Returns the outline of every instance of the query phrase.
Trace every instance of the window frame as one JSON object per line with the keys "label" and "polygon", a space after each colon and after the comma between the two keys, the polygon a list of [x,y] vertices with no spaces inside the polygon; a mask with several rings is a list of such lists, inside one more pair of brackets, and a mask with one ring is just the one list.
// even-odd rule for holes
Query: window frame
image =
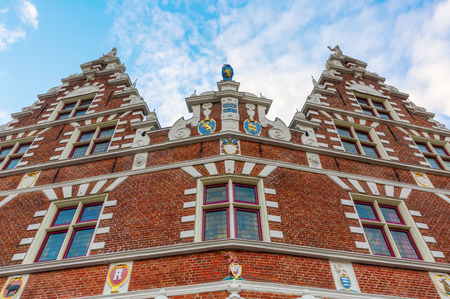
{"label": "window frame", "polygon": [[[22,160],[25,155],[30,149],[35,137],[30,138],[25,138],[5,141],[0,143],[0,153],[5,149],[10,149],[8,153],[4,156],[0,156],[0,170],[6,170],[15,169]],[[13,168],[8,168],[11,162],[18,160],[17,164]],[[24,146],[29,146],[26,150],[22,152],[18,151]]]}
{"label": "window frame", "polygon": [[[410,260],[414,260],[435,261],[429,249],[413,220],[405,204],[402,200],[391,198],[367,195],[368,194],[355,193],[351,193],[350,197],[351,197],[354,205],[354,209],[363,232],[371,254],[375,255],[399,258]],[[391,251],[391,256],[377,254],[373,253],[372,245],[371,245],[364,229],[366,227],[380,228]],[[419,259],[408,257],[401,257],[400,251],[392,234],[391,231],[395,231],[406,232]],[[367,205],[371,206],[378,220],[374,220],[362,218],[359,213],[357,207],[358,204]],[[387,221],[380,208],[391,208],[395,210],[401,223],[391,222]]]}
{"label": "window frame", "polygon": [[[415,136],[411,136],[411,137],[415,143],[418,150],[424,157],[426,161],[431,168],[443,170],[450,170],[450,166],[446,163],[450,163],[450,143],[440,140],[435,140],[422,137]],[[435,160],[439,168],[433,167],[428,159]],[[438,153],[435,148],[442,149],[445,154]],[[421,146],[426,147],[427,151],[422,151]]]}
{"label": "window frame", "polygon": [[[351,124],[346,122],[335,119],[334,122],[337,134],[339,137],[341,145],[345,152],[352,154],[356,154],[369,157],[375,158],[388,159],[388,155],[386,153],[373,128],[360,125],[352,123]],[[357,153],[352,151],[348,151],[344,143],[352,144],[356,147]],[[376,156],[366,153],[365,147],[373,148]],[[351,137],[345,136],[340,134],[340,130],[344,130],[350,133]],[[369,141],[359,138],[358,134],[363,134],[368,137]]]}
{"label": "window frame", "polygon": [[[78,96],[74,96],[67,98],[62,99],[58,104],[53,112],[48,119],[49,121],[58,120],[68,119],[81,116],[87,114],[93,103],[97,90],[96,92],[92,92]],[[80,111],[84,111],[86,112],[80,115],[75,115]],[[88,101],[90,101],[89,105],[84,105],[82,104]],[[75,105],[71,108],[65,108],[69,105]],[[67,115],[67,117],[61,118],[61,115]]]}
{"label": "window frame", "polygon": [[[373,96],[373,95],[364,94],[353,91],[357,102],[362,111],[364,115],[369,115],[363,111],[365,110],[371,112],[372,116],[377,117],[388,120],[399,120],[399,119],[394,110],[389,103],[388,100],[382,97]],[[383,117],[380,113],[387,114],[388,118]],[[368,104],[361,104],[361,100],[366,102]],[[379,103],[383,108],[375,106]]]}
{"label": "window frame", "polygon": [[[213,241],[217,239],[205,240],[205,225],[206,213],[221,210],[227,210],[227,239],[233,239],[237,238],[237,228],[236,210],[245,210],[257,212],[258,229],[259,239],[254,241],[270,241],[270,237],[267,216],[267,211],[265,203],[264,190],[262,179],[237,175],[222,175],[199,179],[197,180],[197,198],[194,242]],[[206,203],[206,190],[208,188],[227,185],[227,200],[225,201],[210,203]],[[252,203],[236,200],[235,193],[235,186],[249,186],[254,188],[255,192],[255,199],[258,203]]]}
{"label": "window frame", "polygon": [[[48,210],[44,219],[41,224],[27,253],[23,263],[39,263],[58,260],[66,259],[67,254],[72,242],[73,237],[76,231],[81,229],[94,228],[91,238],[87,247],[85,256],[89,256],[91,248],[95,238],[96,232],[101,220],[101,216],[105,207],[106,194],[90,196],[69,199],[59,200],[52,202]],[[44,247],[50,235],[64,232],[65,230],[66,234],[56,257],[56,259],[41,261],[39,261]],[[79,218],[84,210],[85,206],[101,205],[102,205],[97,219],[84,222],[79,222]],[[54,225],[60,211],[70,209],[75,207],[76,209],[70,223],[58,225]]]}

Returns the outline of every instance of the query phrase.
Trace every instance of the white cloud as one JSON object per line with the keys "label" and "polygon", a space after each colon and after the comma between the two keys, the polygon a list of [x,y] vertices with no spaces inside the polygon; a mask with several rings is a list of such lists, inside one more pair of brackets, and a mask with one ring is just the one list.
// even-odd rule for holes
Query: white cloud
{"label": "white cloud", "polygon": [[10,121],[11,120],[12,120],[10,116],[10,112],[3,109],[0,109],[0,125],[2,125]]}
{"label": "white cloud", "polygon": [[0,9],[0,14],[3,14],[9,12],[9,7],[7,7],[3,9]]}
{"label": "white cloud", "polygon": [[37,18],[38,16],[38,12],[35,6],[31,3],[29,1],[23,0],[21,4],[20,11],[20,17],[21,21],[25,24],[30,25],[36,30],[38,29],[38,22]]}
{"label": "white cloud", "polygon": [[24,38],[26,34],[22,29],[18,28],[11,30],[5,28],[5,25],[0,23],[0,52],[9,49],[10,45],[14,43],[20,39]]}
{"label": "white cloud", "polygon": [[111,8],[116,14],[115,32],[120,45],[120,56],[134,68],[128,70],[132,76],[139,78],[138,87],[151,108],[156,107],[159,119],[163,125],[171,125],[181,115],[189,116],[183,99],[195,89],[199,92],[216,89],[215,83],[220,80],[220,66],[227,61],[235,68],[235,80],[241,82],[241,90],[263,95],[274,100],[269,117],[278,116],[288,123],[297,108],[301,108],[312,87],[310,74],[318,78],[330,53],[326,46],[339,44],[344,53],[367,62],[369,71],[374,71],[387,78],[386,83],[397,86],[401,91],[410,93],[413,101],[434,111],[443,111],[447,117],[450,113],[450,101],[446,101],[445,79],[449,78],[450,60],[446,55],[450,46],[449,30],[450,1],[433,3],[416,0],[397,2],[370,2],[339,0],[312,3],[308,1],[247,1],[219,1],[205,4],[202,12],[189,1],[175,4],[168,2],[162,6],[142,0],[129,0]]}

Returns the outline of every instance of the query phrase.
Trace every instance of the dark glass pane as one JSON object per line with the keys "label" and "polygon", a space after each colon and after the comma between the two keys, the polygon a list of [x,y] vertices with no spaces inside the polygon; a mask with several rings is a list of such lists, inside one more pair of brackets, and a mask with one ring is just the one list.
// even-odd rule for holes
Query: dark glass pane
{"label": "dark glass pane", "polygon": [[85,155],[88,148],[88,145],[83,146],[77,147],[76,147],[73,152],[71,156],[72,157],[78,157],[83,156]]}
{"label": "dark glass pane", "polygon": [[374,115],[372,111],[373,110],[367,109],[362,108],[363,113],[366,115],[373,116]]}
{"label": "dark glass pane", "polygon": [[444,162],[448,169],[449,168],[450,170],[450,161],[446,160],[444,160]]}
{"label": "dark glass pane", "polygon": [[93,130],[92,132],[90,132],[82,133],[79,140],[80,142],[83,141],[91,140],[93,138],[94,134]]}
{"label": "dark glass pane", "polygon": [[57,119],[65,119],[69,118],[70,114],[71,113],[62,113],[60,114],[59,114]]}
{"label": "dark glass pane", "polygon": [[84,100],[86,101],[82,101],[80,105],[81,106],[89,106],[92,102],[92,100]]}
{"label": "dark glass pane", "polygon": [[419,259],[421,259],[420,258],[417,252],[409,235],[406,231],[399,231],[393,230],[392,229],[391,234],[398,249],[402,258]]}
{"label": "dark glass pane", "polygon": [[59,210],[54,223],[53,222],[53,226],[61,225],[66,224],[70,224],[76,211],[76,207],[72,208]]}
{"label": "dark glass pane", "polygon": [[109,140],[108,142],[97,143],[94,145],[93,154],[106,152],[108,148],[109,144]]}
{"label": "dark glass pane", "polygon": [[245,202],[250,203],[257,203],[255,188],[256,187],[244,186],[236,185],[234,186],[235,190],[235,201]]}
{"label": "dark glass pane", "polygon": [[205,202],[208,203],[220,202],[227,201],[227,185],[222,185],[224,186],[207,187],[206,189],[206,193]]}
{"label": "dark glass pane", "polygon": [[369,106],[369,105],[367,101],[368,100],[357,98],[357,100],[360,105],[364,105]]}
{"label": "dark glass pane", "polygon": [[74,116],[78,116],[85,115],[87,111],[87,109],[82,109],[84,110],[78,110],[76,111]]}
{"label": "dark glass pane", "polygon": [[368,133],[364,132],[356,132],[357,138],[360,140],[365,141],[369,141],[369,142],[371,141]]}
{"label": "dark glass pane", "polygon": [[391,119],[390,115],[387,113],[382,112],[378,112],[379,116],[384,119]]}
{"label": "dark glass pane", "polygon": [[342,143],[346,152],[354,153],[359,154],[358,150],[357,149],[356,144],[343,141]]}
{"label": "dark glass pane", "polygon": [[61,248],[63,242],[67,233],[68,232],[62,232],[60,233],[56,233],[48,235],[47,241],[45,243],[43,248],[37,261],[57,260],[56,259]]}
{"label": "dark glass pane", "polygon": [[378,220],[371,204],[364,204],[356,203],[355,206],[359,215],[359,217],[363,219]]}
{"label": "dark glass pane", "polygon": [[425,144],[417,143],[417,147],[418,147],[420,151],[424,152],[428,152],[429,153],[430,151],[426,145]]}
{"label": "dark glass pane", "polygon": [[98,138],[108,137],[112,136],[114,132],[114,128],[107,128],[109,129],[105,129],[101,130],[100,134]]}
{"label": "dark glass pane", "polygon": [[12,148],[13,147],[8,147],[10,148],[2,148],[0,152],[0,157],[6,156],[7,155],[11,152]]}
{"label": "dark glass pane", "polygon": [[236,230],[237,238],[249,239],[256,240],[260,240],[260,232],[258,218],[258,213],[255,211],[236,210]]}
{"label": "dark glass pane", "polygon": [[376,149],[374,147],[362,145],[362,146],[364,150],[365,155],[373,157],[378,158],[378,155]]}
{"label": "dark glass pane", "polygon": [[436,158],[429,157],[425,157],[428,162],[432,168],[441,169],[442,169],[442,168],[438,162],[437,162]]}
{"label": "dark glass pane", "polygon": [[91,240],[92,235],[94,231],[94,228],[87,228],[89,229],[75,230],[74,235],[68,251],[66,257],[66,258],[82,256],[85,256]]}
{"label": "dark glass pane", "polygon": [[22,158],[16,158],[14,159],[10,159],[6,167],[4,168],[7,169],[12,169],[16,168],[21,159]]}
{"label": "dark glass pane", "polygon": [[399,224],[403,223],[395,208],[387,207],[380,207],[380,209],[386,221],[392,223],[399,223]]}
{"label": "dark glass pane", "polygon": [[81,222],[93,220],[97,220],[102,207],[102,205],[101,204],[97,205],[85,206],[84,208],[81,216],[79,222]]}
{"label": "dark glass pane", "polygon": [[389,247],[381,228],[368,227],[364,227],[365,232],[371,248],[373,253],[374,254],[379,255],[392,256],[392,254]]}
{"label": "dark glass pane", "polygon": [[205,213],[204,226],[204,240],[223,239],[228,237],[228,223],[227,210],[219,210],[217,211],[211,211]]}
{"label": "dark glass pane", "polygon": [[66,104],[63,108],[62,110],[72,109],[76,106],[76,102],[74,103]]}
{"label": "dark glass pane", "polygon": [[444,156],[448,156],[448,155],[444,148],[438,147],[434,147],[435,150],[437,154]]}
{"label": "dark glass pane", "polygon": [[20,146],[17,151],[16,153],[24,153],[29,149],[30,145],[31,144],[26,144],[24,145],[20,145]]}
{"label": "dark glass pane", "polygon": [[372,103],[375,108],[380,109],[385,109],[385,108],[382,103],[377,102],[373,101]]}
{"label": "dark glass pane", "polygon": [[337,127],[338,134],[341,136],[348,137],[352,137],[351,134],[350,129]]}

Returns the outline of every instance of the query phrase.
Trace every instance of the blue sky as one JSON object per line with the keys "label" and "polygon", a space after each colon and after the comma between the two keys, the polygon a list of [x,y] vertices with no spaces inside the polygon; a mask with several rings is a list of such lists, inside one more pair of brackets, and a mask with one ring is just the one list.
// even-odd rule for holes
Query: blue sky
{"label": "blue sky", "polygon": [[181,116],[189,117],[184,100],[193,93],[217,89],[216,82],[220,80],[220,68],[225,61],[234,67],[236,81],[242,82],[240,90],[262,95],[274,100],[268,118],[280,117],[288,124],[296,110],[301,108],[312,88],[311,75],[318,78],[330,53],[326,46],[339,44],[344,53],[368,63],[368,70],[387,78],[386,83],[410,94],[410,100],[436,114],[436,119],[450,127],[450,102],[447,88],[450,76],[450,0],[422,1],[415,0],[369,1],[332,0],[326,1],[224,1],[167,1],[131,0],[114,1],[68,0],[7,0],[0,3],[0,125],[10,120],[9,115],[38,100],[36,96],[61,83],[59,79],[81,71],[78,65],[97,58],[115,47],[132,80],[137,79],[137,87],[151,110],[155,109],[162,125],[169,126]]}

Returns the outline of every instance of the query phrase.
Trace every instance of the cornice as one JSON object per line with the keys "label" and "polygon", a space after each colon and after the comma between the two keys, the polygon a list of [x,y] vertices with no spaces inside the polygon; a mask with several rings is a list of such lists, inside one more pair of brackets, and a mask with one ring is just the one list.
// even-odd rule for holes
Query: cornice
{"label": "cornice", "polygon": [[444,136],[450,136],[450,130],[441,130],[415,125],[408,123],[400,121],[393,120],[389,120],[378,117],[370,116],[364,114],[341,109],[309,102],[305,102],[302,111],[306,116],[306,110],[312,108],[329,112],[337,113],[354,117],[361,119],[369,120],[373,122],[382,123],[388,125],[392,125],[415,130],[420,131],[424,131],[429,133],[436,134]]}
{"label": "cornice", "polygon": [[25,264],[9,266],[0,268],[0,277],[4,276],[8,276],[37,273],[75,268],[101,265],[131,261],[168,257],[182,255],[201,253],[210,251],[233,250],[237,250],[278,254],[333,260],[337,260],[369,265],[417,270],[450,273],[450,264],[405,259],[372,255],[360,253],[304,246],[270,242],[257,241],[238,239],[226,239],[224,240],[219,240],[199,242],[185,243],[110,253],[98,254],[90,256],[38,263]]}
{"label": "cornice", "polygon": [[[271,165],[283,168],[325,175],[331,175],[349,179],[361,180],[374,183],[388,185],[395,187],[404,188],[437,194],[441,194],[450,195],[450,190],[431,188],[401,182],[393,181],[355,174],[301,165],[261,158],[233,155],[218,155],[212,157],[193,159],[174,163],[170,163],[138,169],[96,176],[80,179],[31,187],[24,189],[18,189],[3,191],[0,192],[0,196],[6,196],[39,191],[54,188],[59,188],[69,185],[76,185],[104,180],[115,179],[121,177],[139,175],[175,169],[183,167],[219,162],[229,160],[259,164]],[[75,164],[73,160],[77,160],[77,164],[100,160],[104,160],[107,155],[108,158],[119,157],[118,153],[112,154],[108,153],[82,158],[78,158],[58,161],[45,166],[52,166],[47,168],[39,167],[31,168],[22,172],[39,171],[45,169],[51,169]],[[157,145],[133,148],[119,152],[124,156],[144,152],[157,151],[168,147],[162,147],[161,143]],[[197,138],[202,136],[197,137],[195,143],[213,140],[226,137],[239,138],[236,134],[222,134],[218,136],[204,135],[211,138]],[[177,141],[179,142],[169,142],[174,146],[186,145],[185,142]],[[0,177],[10,175],[10,169],[7,174],[5,175],[0,171]],[[308,148],[308,146],[301,145],[302,148]],[[445,174],[450,177],[450,172]],[[309,149],[319,149],[313,147]]]}
{"label": "cornice", "polygon": [[87,120],[109,115],[117,114],[138,109],[143,109],[145,115],[149,114],[150,112],[146,103],[142,101],[142,103],[131,104],[125,106],[107,110],[102,111],[69,118],[61,120],[56,120],[40,123],[35,124],[27,126],[10,129],[6,129],[0,132],[0,137],[29,131],[55,127],[66,124],[76,122]]}

